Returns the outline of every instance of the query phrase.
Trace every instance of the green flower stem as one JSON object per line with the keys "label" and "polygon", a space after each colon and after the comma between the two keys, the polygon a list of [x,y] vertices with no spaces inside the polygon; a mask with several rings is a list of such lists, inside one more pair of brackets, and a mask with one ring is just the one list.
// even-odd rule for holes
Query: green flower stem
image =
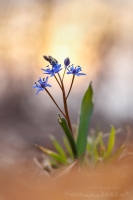
{"label": "green flower stem", "polygon": [[74,81],[75,75],[73,74],[71,85],[68,93],[66,99],[66,101],[71,91],[72,87]]}
{"label": "green flower stem", "polygon": [[56,76],[54,75],[55,78],[59,85],[62,91],[61,83],[60,85],[60,83]]}
{"label": "green flower stem", "polygon": [[63,115],[66,119],[66,116],[60,108],[52,96],[49,91],[45,88],[45,90],[53,101],[57,107]]}
{"label": "green flower stem", "polygon": [[62,81],[63,82],[64,77],[66,70],[66,66],[63,74]]}
{"label": "green flower stem", "polygon": [[68,124],[69,127],[73,135],[73,133],[71,123],[68,111],[67,103],[66,98],[64,85],[62,80],[61,79],[59,72],[58,75],[62,85],[62,92],[63,96],[64,108],[66,117]]}

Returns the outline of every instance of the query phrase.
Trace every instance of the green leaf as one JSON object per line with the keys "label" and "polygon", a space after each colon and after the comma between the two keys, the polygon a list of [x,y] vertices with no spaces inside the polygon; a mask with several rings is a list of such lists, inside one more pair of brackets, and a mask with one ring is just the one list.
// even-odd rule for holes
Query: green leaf
{"label": "green leaf", "polygon": [[95,146],[97,146],[100,142],[103,135],[103,133],[101,132],[99,132],[95,140]]}
{"label": "green leaf", "polygon": [[115,129],[113,125],[111,128],[111,129],[108,141],[107,149],[105,157],[106,159],[111,155],[115,142]]}
{"label": "green leaf", "polygon": [[88,151],[88,156],[89,154],[90,159],[93,159],[94,155],[94,145],[95,141],[95,137],[93,134],[92,136],[88,135],[87,140],[86,150]]}
{"label": "green leaf", "polygon": [[93,141],[91,137],[89,135],[87,139],[87,144],[86,148],[88,152],[89,156],[91,152],[93,147]]}
{"label": "green leaf", "polygon": [[97,147],[100,147],[100,144],[102,140],[103,133],[101,132],[99,132],[94,142],[94,157],[97,162],[100,155],[99,148]]}
{"label": "green leaf", "polygon": [[66,161],[65,163],[63,158],[62,160],[62,157],[60,155],[53,151],[47,149],[37,144],[35,144],[33,145],[42,151],[42,152],[48,155],[54,159],[58,162],[62,164],[66,164]]}
{"label": "green leaf", "polygon": [[91,82],[87,90],[88,91],[86,91],[82,101],[80,114],[79,125],[78,131],[77,142],[78,155],[79,157],[83,155],[84,154],[86,150],[87,138],[89,126],[93,110],[93,104],[92,100],[93,96],[93,92]]}
{"label": "green leaf", "polygon": [[73,136],[68,126],[66,119],[61,117],[62,116],[58,115],[58,121],[66,135],[67,138],[70,144],[74,157],[76,160],[78,157],[76,144],[74,140]]}
{"label": "green leaf", "polygon": [[118,159],[121,154],[125,148],[127,146],[124,144],[122,145],[121,145],[117,151],[109,158],[107,160],[108,163],[111,163]]}
{"label": "green leaf", "polygon": [[58,153],[59,153],[60,157],[63,157],[61,158],[65,161],[63,162],[67,162],[67,160],[65,152],[62,147],[53,135],[50,135],[50,139],[51,139],[54,146]]}
{"label": "green leaf", "polygon": [[[103,139],[103,137],[101,137],[100,140],[100,152],[99,153],[102,158],[104,158],[106,153],[106,149]],[[103,135],[102,134],[102,136],[103,136]]]}
{"label": "green leaf", "polygon": [[71,147],[70,146],[68,139],[67,140],[66,136],[64,136],[63,139],[64,144],[68,153],[70,157],[70,158],[74,159]]}

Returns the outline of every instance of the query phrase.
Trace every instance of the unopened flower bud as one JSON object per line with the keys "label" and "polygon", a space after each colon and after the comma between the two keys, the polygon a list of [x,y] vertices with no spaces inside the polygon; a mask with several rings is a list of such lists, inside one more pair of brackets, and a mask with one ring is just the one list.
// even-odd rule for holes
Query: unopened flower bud
{"label": "unopened flower bud", "polygon": [[52,65],[54,65],[59,62],[54,58],[51,56],[49,56],[48,59],[49,59],[49,63]]}
{"label": "unopened flower bud", "polygon": [[53,61],[55,59],[51,56],[48,56],[49,61],[50,65]]}
{"label": "unopened flower bud", "polygon": [[44,55],[43,58],[47,61],[49,62],[49,58],[48,57]]}
{"label": "unopened flower bud", "polygon": [[70,60],[68,56],[64,61],[64,63],[66,67],[70,64]]}

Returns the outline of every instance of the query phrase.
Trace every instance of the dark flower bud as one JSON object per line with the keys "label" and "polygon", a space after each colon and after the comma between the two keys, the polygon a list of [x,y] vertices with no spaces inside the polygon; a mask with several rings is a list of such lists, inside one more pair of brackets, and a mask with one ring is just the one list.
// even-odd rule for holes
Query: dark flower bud
{"label": "dark flower bud", "polygon": [[49,63],[54,66],[54,65],[58,63],[58,61],[54,58],[51,56],[49,56],[48,59],[49,59]]}
{"label": "dark flower bud", "polygon": [[64,61],[65,66],[67,67],[70,63],[70,59],[67,57]]}
{"label": "dark flower bud", "polygon": [[49,61],[50,65],[53,61],[55,59],[51,56],[48,56]]}
{"label": "dark flower bud", "polygon": [[48,57],[44,55],[43,58],[47,61],[49,62],[49,58]]}

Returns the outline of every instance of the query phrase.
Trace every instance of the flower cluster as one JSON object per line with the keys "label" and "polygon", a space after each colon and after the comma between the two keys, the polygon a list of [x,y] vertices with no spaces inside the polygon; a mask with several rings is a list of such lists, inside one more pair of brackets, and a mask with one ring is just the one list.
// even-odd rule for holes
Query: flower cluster
{"label": "flower cluster", "polygon": [[[60,86],[62,84],[57,80],[56,75],[57,73],[59,76],[59,72],[63,69],[61,66],[62,65],[57,63],[59,62],[54,58],[51,56],[43,56],[45,60],[49,62],[50,65],[47,66],[46,69],[42,68],[43,72],[43,74],[46,74],[50,76],[50,77],[54,76],[58,82]],[[64,61],[64,71],[65,69],[64,73],[65,75],[65,72],[66,72],[67,75],[68,74],[73,74],[73,76],[80,76],[85,75],[87,74],[81,73],[82,70],[80,66],[75,67],[72,63],[72,65],[70,65],[70,59],[67,57]],[[39,78],[38,83],[35,83],[35,85],[31,87],[36,88],[37,88],[37,90],[36,94],[38,94],[38,92],[43,91],[47,86],[50,87],[52,86],[46,82],[48,82],[48,77],[45,79]],[[63,74],[63,78],[62,78],[63,80],[64,76]],[[66,70],[67,70],[67,73],[66,71]]]}

